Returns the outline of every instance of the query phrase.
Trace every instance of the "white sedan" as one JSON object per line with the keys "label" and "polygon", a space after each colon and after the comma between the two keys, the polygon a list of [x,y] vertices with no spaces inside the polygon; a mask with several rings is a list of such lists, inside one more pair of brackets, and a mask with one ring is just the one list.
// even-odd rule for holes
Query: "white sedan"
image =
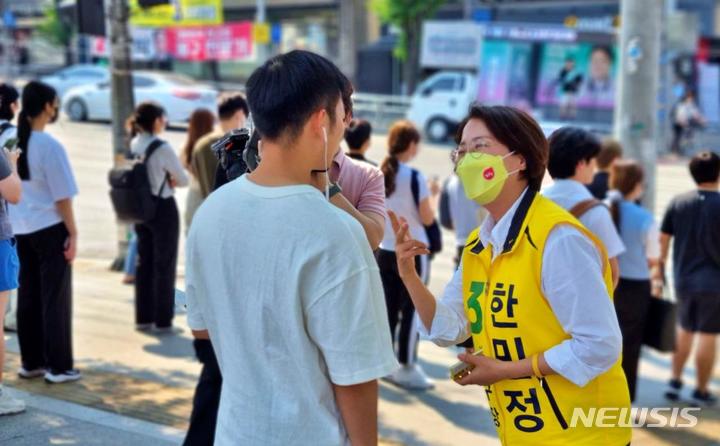
{"label": "white sedan", "polygon": [[[150,100],[158,103],[167,111],[169,122],[187,122],[193,112],[199,108],[205,108],[213,112],[216,110],[217,90],[205,86],[190,78],[172,73],[154,72],[140,72],[133,73],[135,104]],[[111,104],[110,81],[103,82],[72,88],[62,99],[63,108],[70,119],[74,121],[97,120],[107,121],[111,119]]]}
{"label": "white sedan", "polygon": [[77,64],[63,69],[50,75],[41,77],[41,81],[55,88],[56,92],[61,98],[71,89],[75,87],[107,81],[109,78],[109,70],[105,67],[87,64]]}

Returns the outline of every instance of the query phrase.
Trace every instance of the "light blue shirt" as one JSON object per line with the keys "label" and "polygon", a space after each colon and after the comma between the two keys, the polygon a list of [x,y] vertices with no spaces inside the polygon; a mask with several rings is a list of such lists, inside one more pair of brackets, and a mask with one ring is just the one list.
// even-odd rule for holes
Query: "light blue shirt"
{"label": "light blue shirt", "polygon": [[487,213],[482,207],[473,200],[470,200],[465,193],[462,183],[457,175],[453,174],[449,179],[446,188],[448,194],[450,215],[456,235],[456,242],[457,246],[464,246],[471,232],[480,226]]}
{"label": "light blue shirt", "polygon": [[654,220],[651,213],[637,204],[624,200],[618,202],[619,207],[620,223],[620,234],[624,243],[626,248],[625,252],[618,257],[619,269],[621,278],[635,280],[650,280],[650,271],[648,263],[648,236],[652,231]]}
{"label": "light blue shirt", "polygon": [[9,206],[9,212],[11,224],[16,235],[30,234],[47,228],[62,222],[62,217],[56,207],[56,202],[77,196],[78,190],[68,156],[64,148],[56,139],[46,132],[38,131],[33,131],[28,142],[28,149],[23,156],[27,156],[30,175],[30,179],[22,181],[23,196],[18,204]]}

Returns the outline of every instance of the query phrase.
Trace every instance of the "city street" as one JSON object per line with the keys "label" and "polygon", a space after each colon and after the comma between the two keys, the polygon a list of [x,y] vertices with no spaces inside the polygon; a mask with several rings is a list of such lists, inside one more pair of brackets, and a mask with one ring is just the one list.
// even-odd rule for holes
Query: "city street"
{"label": "city street", "polygon": [[[189,330],[181,314],[175,321],[185,331],[179,335],[159,337],[135,332],[133,320],[133,288],[121,284],[121,275],[108,269],[116,253],[118,232],[108,195],[107,175],[112,162],[109,125],[103,123],[76,124],[63,119],[48,129],[66,146],[81,191],[75,202],[79,231],[79,252],[74,271],[74,343],[76,364],[86,377],[77,383],[52,387],[40,382],[20,382],[14,375],[19,362],[16,334],[6,333],[10,353],[6,365],[6,384],[28,401],[29,409],[26,414],[0,418],[0,444],[17,445],[64,444],[86,445],[103,444],[163,445],[180,443],[190,413],[192,394],[200,367],[194,357]],[[383,382],[381,386],[380,417],[380,436],[387,444],[424,445],[499,445],[482,388],[462,388],[448,379],[448,367],[456,361],[454,350],[440,348],[424,340],[419,356],[425,370],[436,382],[436,388],[427,392],[409,392]],[[720,408],[702,410],[699,425],[691,429],[651,428],[635,429],[633,445],[720,445]],[[670,366],[670,356],[645,350],[642,362],[637,407],[668,407],[662,396]],[[693,187],[685,164],[661,162],[658,166],[656,214],[659,218],[672,196]],[[449,147],[423,144],[420,155],[413,164],[430,177],[445,178],[451,170]],[[453,273],[454,236],[445,232],[445,249],[432,264],[431,290],[438,296]],[[384,157],[385,136],[376,135],[368,158],[379,162]],[[163,135],[180,152],[184,140],[184,132],[173,130]],[[694,368],[688,368],[685,378],[686,388],[693,388]],[[175,195],[182,213],[185,206],[185,191],[181,190]],[[720,390],[720,370],[716,369],[712,387]],[[178,288],[183,289],[183,264],[180,260]]]}

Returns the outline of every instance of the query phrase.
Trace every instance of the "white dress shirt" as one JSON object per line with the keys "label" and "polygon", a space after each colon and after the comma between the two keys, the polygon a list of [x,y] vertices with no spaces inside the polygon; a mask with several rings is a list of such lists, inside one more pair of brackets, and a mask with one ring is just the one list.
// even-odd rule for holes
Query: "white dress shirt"
{"label": "white dress shirt", "polygon": [[[550,367],[561,376],[581,387],[610,368],[618,360],[622,346],[622,338],[613,304],[608,295],[603,276],[603,269],[599,252],[593,242],[574,227],[562,224],[551,230],[546,242],[541,273],[542,290],[559,322],[570,338],[544,352],[545,359]],[[437,304],[430,331],[419,321],[419,331],[441,346],[449,346],[468,338],[470,334],[469,325],[464,309],[461,266],[456,272]],[[510,209],[496,224],[491,215],[487,217],[480,228],[480,239],[483,244],[492,248],[493,259],[502,252],[512,220],[527,188]]]}
{"label": "white dress shirt", "polygon": [[[609,258],[613,258],[625,252],[625,246],[616,228],[609,211],[605,206],[596,206],[585,213],[579,219],[587,229],[588,229],[604,243]],[[550,199],[563,208],[569,211],[574,206],[583,201],[594,198],[587,188],[582,184],[574,180],[562,179],[558,179],[553,184],[542,191],[542,195]]]}

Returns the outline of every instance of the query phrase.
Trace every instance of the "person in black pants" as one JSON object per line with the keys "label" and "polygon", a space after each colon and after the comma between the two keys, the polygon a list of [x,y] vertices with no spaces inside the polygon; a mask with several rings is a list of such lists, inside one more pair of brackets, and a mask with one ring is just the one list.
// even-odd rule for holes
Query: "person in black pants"
{"label": "person in black pants", "polygon": [[133,115],[128,121],[128,130],[133,138],[131,146],[132,154],[145,159],[152,194],[157,198],[157,209],[153,219],[135,225],[138,243],[138,262],[135,281],[135,314],[136,328],[141,331],[154,330],[159,333],[171,333],[174,314],[174,300],[180,224],[178,211],[174,196],[175,187],[188,185],[189,180],[178,157],[170,145],[158,139],[157,135],[164,131],[167,121],[164,109],[155,103],[146,102],[139,105]]}
{"label": "person in black pants", "polygon": [[620,280],[615,292],[614,303],[623,338],[622,367],[627,378],[631,399],[635,401],[638,368],[645,328],[653,294],[660,295],[662,288],[651,289],[651,278],[659,279],[659,260],[660,252],[659,231],[651,212],[635,203],[642,196],[644,171],[636,161],[626,160],[617,160],[610,173],[611,200],[611,213],[626,249],[618,258],[620,273]]}
{"label": "person in black pants", "polygon": [[81,375],[73,366],[71,313],[72,295],[72,262],[76,254],[77,232],[71,200],[77,193],[77,188],[66,152],[60,143],[43,130],[58,117],[59,100],[54,88],[39,82],[30,82],[23,90],[21,111],[18,118],[18,147],[23,151],[18,161],[18,173],[22,181],[24,190],[34,190],[33,194],[22,197],[19,203],[10,207],[11,224],[16,236],[20,267],[17,320],[18,336],[21,354],[20,378],[30,379],[43,376],[48,383],[63,383],[80,379]]}

